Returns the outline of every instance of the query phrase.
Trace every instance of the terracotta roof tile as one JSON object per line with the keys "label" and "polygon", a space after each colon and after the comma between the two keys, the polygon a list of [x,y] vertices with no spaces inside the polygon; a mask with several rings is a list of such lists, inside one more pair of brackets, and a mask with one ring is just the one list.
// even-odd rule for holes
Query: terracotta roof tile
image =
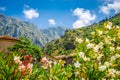
{"label": "terracotta roof tile", "polygon": [[0,36],[0,40],[8,40],[19,41],[19,39],[11,37],[12,36]]}

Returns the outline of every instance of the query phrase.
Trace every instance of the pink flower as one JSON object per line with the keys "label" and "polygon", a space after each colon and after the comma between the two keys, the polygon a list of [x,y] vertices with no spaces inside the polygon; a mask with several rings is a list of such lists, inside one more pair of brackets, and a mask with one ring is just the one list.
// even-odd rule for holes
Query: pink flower
{"label": "pink flower", "polygon": [[22,63],[21,67],[20,65],[18,69],[22,72],[25,71],[25,67],[26,68]]}
{"label": "pink flower", "polygon": [[28,62],[27,68],[30,73],[32,72],[32,70],[33,64],[29,63]]}
{"label": "pink flower", "polygon": [[33,65],[34,64],[28,63],[27,68],[32,69]]}
{"label": "pink flower", "polygon": [[45,57],[44,56],[41,60],[42,63],[48,62],[47,58]]}

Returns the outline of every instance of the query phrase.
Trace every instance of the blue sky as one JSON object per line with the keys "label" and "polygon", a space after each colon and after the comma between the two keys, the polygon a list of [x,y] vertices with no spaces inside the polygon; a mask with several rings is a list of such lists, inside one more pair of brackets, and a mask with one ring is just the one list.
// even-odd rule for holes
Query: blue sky
{"label": "blue sky", "polygon": [[9,16],[16,17],[25,21],[27,21],[31,22],[35,24],[41,29],[42,29],[54,26],[65,26],[71,28],[78,28],[89,25],[95,22],[97,22],[105,18],[113,15],[119,12],[120,12],[120,0],[0,0],[0,13]]}

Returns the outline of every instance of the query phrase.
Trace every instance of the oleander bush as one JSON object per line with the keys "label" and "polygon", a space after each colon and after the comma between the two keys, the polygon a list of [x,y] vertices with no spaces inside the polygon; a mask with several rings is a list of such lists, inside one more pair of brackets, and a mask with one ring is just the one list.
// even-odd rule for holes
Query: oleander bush
{"label": "oleander bush", "polygon": [[26,38],[22,36],[20,37],[19,38],[20,42],[19,40],[14,46],[9,47],[9,51],[13,51],[18,53],[18,54],[22,56],[27,55],[31,55],[33,57],[34,61],[35,62],[39,61],[42,55],[42,53],[41,48],[36,45],[32,43],[32,41],[27,38]]}
{"label": "oleander bush", "polygon": [[[112,22],[106,21],[102,27],[99,27],[89,33],[85,36],[85,35],[80,36],[78,35],[75,40],[77,45],[75,51],[76,51],[76,55],[74,57],[70,57],[72,58],[72,60],[71,64],[65,64],[67,63],[63,60],[60,60],[57,62],[50,60],[45,57],[41,58],[42,59],[35,64],[33,64],[33,61],[34,55],[28,52],[26,53],[20,53],[25,55],[19,55],[19,49],[18,51],[15,47],[14,49],[11,53],[11,51],[6,54],[2,51],[0,53],[0,79],[5,80],[29,80],[119,80],[120,78],[120,27],[116,25],[112,25]],[[29,51],[29,48],[25,50],[25,51]],[[30,50],[31,52],[31,48],[30,46]]]}

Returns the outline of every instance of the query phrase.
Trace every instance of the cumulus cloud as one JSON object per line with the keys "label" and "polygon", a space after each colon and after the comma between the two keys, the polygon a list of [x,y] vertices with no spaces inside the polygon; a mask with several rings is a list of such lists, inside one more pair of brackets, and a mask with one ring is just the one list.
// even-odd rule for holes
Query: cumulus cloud
{"label": "cumulus cloud", "polygon": [[0,11],[6,11],[6,7],[0,7]]}
{"label": "cumulus cloud", "polygon": [[82,8],[76,8],[73,12],[74,15],[78,17],[78,21],[77,19],[73,24],[73,28],[80,28],[91,24],[91,20],[92,21],[96,19],[96,15],[95,14],[91,14],[89,10],[86,10]]}
{"label": "cumulus cloud", "polygon": [[55,25],[56,23],[54,19],[49,19],[48,21],[50,25]]}
{"label": "cumulus cloud", "polygon": [[120,11],[120,0],[111,0],[103,2],[106,3],[104,5],[100,6],[100,12],[104,13],[105,14],[109,14],[111,12],[109,11],[114,11],[115,13],[119,13]]}
{"label": "cumulus cloud", "polygon": [[[25,9],[23,11],[24,14],[27,19],[29,19],[38,18],[39,16],[39,12],[35,9],[29,8],[29,6],[27,5],[25,5]],[[30,9],[27,9],[28,8]]]}

